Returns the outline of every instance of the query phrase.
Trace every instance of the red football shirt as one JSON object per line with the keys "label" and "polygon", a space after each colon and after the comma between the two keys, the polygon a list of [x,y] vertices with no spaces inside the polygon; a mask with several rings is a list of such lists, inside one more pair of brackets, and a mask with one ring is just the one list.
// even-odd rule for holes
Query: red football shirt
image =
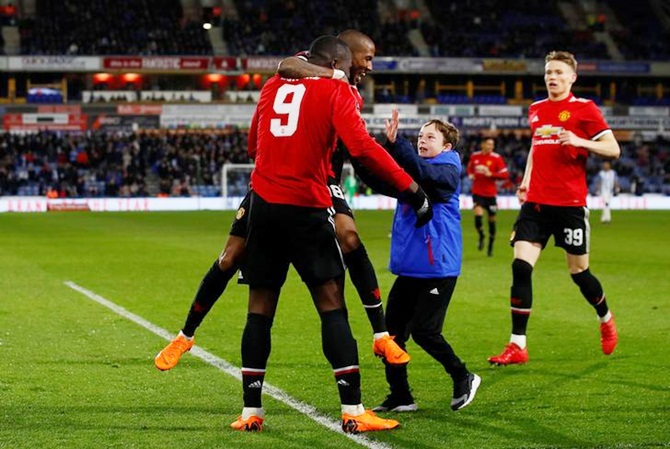
{"label": "red football shirt", "polygon": [[256,165],[251,176],[252,188],[267,202],[312,207],[331,207],[332,201],[326,182],[337,136],[343,141],[352,156],[358,159],[375,174],[401,191],[408,189],[412,180],[368,133],[357,109],[355,98],[349,85],[341,81],[322,78],[284,79],[276,75],[264,84],[251,125],[248,146],[251,155],[255,151]]}
{"label": "red football shirt", "polygon": [[[493,152],[486,154],[480,151],[472,153],[467,166],[467,173],[474,176],[472,187],[472,193],[476,195],[487,197],[495,197],[497,193],[497,188],[496,181],[507,179],[509,175],[506,164],[502,156],[497,153]],[[487,176],[474,170],[478,166],[484,166],[488,168],[492,176]]]}
{"label": "red football shirt", "polygon": [[596,140],[606,133],[611,131],[597,106],[591,100],[574,97],[571,93],[568,98],[560,101],[553,101],[546,99],[533,103],[529,109],[528,115],[532,136],[532,169],[526,201],[542,204],[562,206],[586,206],[586,199],[588,192],[586,181],[586,164],[589,152],[585,149],[568,145],[561,145],[557,135],[564,129],[571,131],[577,136],[585,139]]}

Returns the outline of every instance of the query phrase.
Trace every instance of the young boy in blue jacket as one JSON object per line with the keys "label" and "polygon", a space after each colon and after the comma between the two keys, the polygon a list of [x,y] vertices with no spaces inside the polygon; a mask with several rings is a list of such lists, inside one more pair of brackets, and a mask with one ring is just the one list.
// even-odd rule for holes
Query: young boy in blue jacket
{"label": "young boy in blue jacket", "polygon": [[[423,349],[442,365],[453,381],[452,410],[459,410],[471,403],[482,379],[469,371],[442,335],[442,329],[448,307],[460,272],[462,259],[462,240],[459,205],[460,183],[462,167],[459,153],[454,149],[459,139],[459,130],[451,124],[432,119],[420,129],[416,150],[408,140],[397,138],[398,114],[394,109],[391,121],[386,122],[387,148],[396,161],[420,184],[432,202],[434,219],[420,227],[416,228],[416,216],[410,206],[399,196],[394,216],[391,241],[390,269],[397,277],[390,291],[387,304],[386,322],[389,332],[403,350],[410,336]],[[386,377],[390,387],[390,393],[382,404],[376,407],[374,411],[413,411],[418,408],[411,393],[407,375],[407,365],[385,365]]]}

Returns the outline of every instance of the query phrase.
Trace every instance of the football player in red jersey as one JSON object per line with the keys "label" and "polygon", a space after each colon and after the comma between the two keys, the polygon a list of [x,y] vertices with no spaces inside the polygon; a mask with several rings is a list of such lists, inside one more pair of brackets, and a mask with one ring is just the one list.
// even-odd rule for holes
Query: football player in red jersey
{"label": "football player in red jersey", "polygon": [[[333,202],[337,235],[351,279],[360,296],[373,330],[373,352],[392,364],[406,364],[411,357],[397,345],[387,331],[379,286],[372,263],[358,235],[352,212],[343,195],[339,185],[344,159],[341,151],[335,151],[333,155],[328,184]],[[250,193],[248,193],[240,204],[223,250],[204,276],[197,290],[182,328],[179,333],[154,359],[156,367],[161,370],[168,370],[176,366],[183,354],[192,348],[196,330],[226,288],[229,281],[236,273],[245,250]],[[289,78],[301,78],[311,76],[339,79],[350,82],[352,93],[360,111],[363,101],[355,85],[372,69],[372,62],[376,50],[374,42],[366,35],[356,30],[345,30],[339,36],[352,50],[352,62],[349,77],[341,70],[331,67],[324,67],[306,62],[308,52],[299,53],[299,57],[286,58],[280,65],[279,75]]]}
{"label": "football player in red jersey", "polygon": [[[337,236],[349,274],[363,304],[373,331],[373,352],[391,364],[405,364],[410,360],[409,355],[397,345],[387,331],[380,291],[374,268],[358,233],[353,212],[345,198],[340,185],[340,182],[346,151],[340,140],[331,162],[331,171],[328,182],[335,211],[335,220]],[[349,29],[336,36],[346,42],[352,52],[352,66],[348,80],[359,111],[363,108],[363,99],[356,85],[372,70],[376,47],[371,38],[360,31]],[[278,67],[278,74],[288,78],[303,78],[309,76],[319,76],[329,78],[342,78],[338,71],[325,67],[320,67],[306,62],[306,52],[283,60]]]}
{"label": "football player in red jersey", "polygon": [[[291,264],[308,288],[320,318],[323,350],[332,368],[340,396],[343,431],[352,433],[396,428],[398,421],[380,419],[362,406],[357,348],[348,321],[344,300],[344,265],[335,234],[331,195],[327,185],[332,155],[337,137],[343,140],[353,157],[400,192],[417,214],[417,228],[425,225],[432,217],[432,207],[428,198],[418,185],[368,133],[357,109],[349,86],[337,80],[318,78],[288,79],[275,75],[263,86],[250,129],[248,147],[257,162],[251,176],[252,194],[243,271],[249,286],[249,301],[247,321],[242,338],[242,377],[244,405],[242,415],[230,426],[238,430],[261,430],[264,412],[261,403],[262,387],[271,345],[271,329],[280,293]],[[351,64],[351,51],[345,42],[332,36],[324,36],[314,41],[310,49],[310,61],[318,65],[337,68],[348,74]]]}
{"label": "football player in red jersey", "polygon": [[478,233],[478,250],[483,250],[484,245],[483,216],[485,210],[487,214],[489,233],[487,255],[492,256],[496,231],[497,195],[497,181],[508,179],[509,175],[506,164],[502,156],[494,151],[496,140],[492,137],[484,137],[481,142],[481,151],[475,152],[470,156],[467,167],[467,173],[472,182],[472,191],[475,221],[475,226]]}
{"label": "football player in red jersey", "polygon": [[490,363],[500,365],[527,363],[526,330],[532,304],[532,274],[533,268],[550,237],[554,237],[555,245],[565,250],[569,273],[585,298],[594,308],[600,321],[601,346],[604,354],[609,355],[614,351],[618,338],[614,320],[608,306],[601,283],[589,270],[589,243],[590,237],[589,212],[586,206],[587,189],[586,178],[586,162],[590,154],[606,158],[617,158],[621,154],[619,145],[597,106],[590,100],[575,97],[570,90],[577,77],[577,62],[571,52],[553,51],[546,56],[544,79],[549,98],[534,103],[529,107],[528,117],[532,135],[532,144],[522,182],[516,193],[522,206],[514,226],[511,240],[514,250],[514,259],[512,265],[512,283],[510,299],[512,323],[512,332],[509,344],[501,354],[488,358]]}

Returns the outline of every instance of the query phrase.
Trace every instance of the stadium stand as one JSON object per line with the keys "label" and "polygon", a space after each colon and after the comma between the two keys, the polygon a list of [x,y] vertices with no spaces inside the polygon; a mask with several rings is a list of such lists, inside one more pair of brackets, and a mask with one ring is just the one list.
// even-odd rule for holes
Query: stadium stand
{"label": "stadium stand", "polygon": [[[224,133],[194,132],[187,133],[165,132],[124,134],[99,132],[83,134],[44,132],[26,135],[0,134],[0,195],[46,195],[49,190],[56,190],[60,197],[135,196],[191,196],[220,196],[221,168],[224,163],[250,163],[246,151],[247,132],[231,129]],[[622,156],[613,166],[621,177],[622,191],[636,193],[633,188],[641,188],[641,193],[670,193],[670,141],[659,137],[655,142],[640,145],[634,142],[622,144]],[[501,193],[513,193],[523,174],[530,142],[528,135],[516,132],[502,132],[497,135],[497,151],[505,157],[510,171],[510,180],[502,185]],[[481,135],[472,133],[463,136],[459,149],[466,165],[471,154],[479,149]],[[588,171],[589,183],[592,187],[599,168],[598,162],[593,158]],[[463,176],[463,192],[469,193],[469,181]],[[243,181],[235,189],[243,191],[247,184]],[[405,137],[413,141],[416,136],[408,132]],[[365,193],[366,186],[360,182],[360,192]],[[633,179],[639,185],[641,181],[644,186],[633,186]]]}
{"label": "stadium stand", "polygon": [[670,40],[670,32],[662,26],[659,17],[668,20],[667,13],[660,9],[659,1],[641,5],[637,2],[614,1],[607,3],[613,14],[612,20],[608,20],[606,23],[620,50],[626,60],[654,60],[665,61],[670,60],[670,49],[667,44]]}
{"label": "stadium stand", "polygon": [[211,44],[200,24],[185,17],[179,0],[69,0],[63,3],[46,0],[36,0],[36,17],[23,19],[20,23],[21,43],[21,53],[27,55],[188,55],[212,54]]}
{"label": "stadium stand", "polygon": [[[314,36],[354,27],[366,31],[377,43],[377,56],[412,57],[504,58],[518,63],[540,58],[551,48],[568,48],[582,61],[641,61],[641,65],[670,59],[668,18],[661,1],[529,0],[521,8],[513,0],[381,0],[346,0],[298,2],[294,0],[228,0],[217,24],[228,57],[286,56],[305,48]],[[204,131],[135,131],[41,132],[30,134],[0,133],[0,195],[114,196],[179,195],[219,196],[220,174],[223,163],[246,163],[246,132],[233,126],[213,133]],[[202,29],[199,16],[183,5],[194,2],[175,0],[68,0],[64,2],[34,0],[34,14],[24,15],[15,9],[0,11],[5,28],[18,25],[22,55],[106,56],[213,55],[212,36]],[[33,107],[77,101],[108,114],[118,104],[140,102],[152,107],[157,104],[254,103],[260,86],[269,73],[226,74],[226,81],[199,98],[196,77],[175,80],[181,91],[167,82],[169,75],[161,73],[139,83],[128,83],[116,73],[115,87],[89,79],[80,80],[89,90],[64,89],[69,74],[56,73],[56,79],[37,84],[44,74],[17,74],[27,80],[23,99]],[[544,95],[542,80],[468,73],[445,76],[440,73],[373,73],[367,78],[374,81],[368,104],[391,103],[423,106],[423,114],[433,105],[481,107],[514,104],[525,106]],[[659,137],[622,141],[623,155],[615,164],[624,191],[670,193],[670,145],[659,128]],[[613,110],[630,106],[670,106],[670,90],[664,77],[617,78],[581,77],[575,92]],[[512,177],[502,192],[512,192],[523,171],[529,145],[528,136],[519,131],[491,130],[498,139],[497,150],[507,158]],[[461,149],[465,163],[478,144],[482,130],[465,130]],[[0,73],[0,97],[8,96],[9,75]],[[596,159],[589,168],[590,180],[598,171]],[[243,190],[246,184],[241,179],[233,188]],[[463,179],[465,193],[470,183]]]}

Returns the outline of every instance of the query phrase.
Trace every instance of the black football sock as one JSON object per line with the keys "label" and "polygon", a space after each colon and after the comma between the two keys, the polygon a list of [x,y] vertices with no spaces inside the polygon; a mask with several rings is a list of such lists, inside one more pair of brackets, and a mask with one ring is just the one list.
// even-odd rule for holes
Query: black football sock
{"label": "black football sock", "polygon": [[482,216],[475,216],[475,227],[478,233],[480,239],[484,239]]}
{"label": "black football sock", "polygon": [[532,305],[532,275],[533,267],[527,262],[520,259],[514,259],[512,265],[513,281],[511,289],[510,302],[512,318],[512,333],[518,335],[525,335]]}
{"label": "black football sock", "polygon": [[599,317],[603,317],[607,314],[609,310],[603,290],[602,286],[597,278],[593,276],[588,267],[586,270],[580,273],[571,275],[572,279],[579,287],[581,292],[585,298],[595,309]]}
{"label": "black football sock", "polygon": [[244,407],[253,407],[258,408],[262,407],[261,396],[267,362],[271,349],[271,335],[272,319],[260,314],[249,313],[242,338],[242,378]]}
{"label": "black football sock", "polygon": [[385,322],[384,312],[381,300],[379,286],[374,269],[365,248],[362,243],[358,248],[344,255],[344,260],[348,268],[351,279],[361,299],[374,333],[384,332],[387,330]]}
{"label": "black football sock", "polygon": [[489,232],[488,249],[489,255],[493,250],[493,246],[495,238],[496,232],[496,222],[492,222],[490,220],[488,224]]}
{"label": "black football sock", "polygon": [[342,405],[356,405],[361,404],[360,378],[359,363],[356,342],[352,334],[347,318],[346,308],[320,313],[322,328],[322,346],[325,355],[333,369]]}
{"label": "black football sock", "polygon": [[225,271],[220,270],[217,259],[210,268],[203,278],[200,284],[186,319],[182,332],[188,337],[192,337],[204,318],[226,288],[228,282],[235,274],[239,267],[235,266]]}
{"label": "black football sock", "polygon": [[384,359],[386,379],[389,385],[391,393],[393,396],[404,402],[407,399],[412,397],[409,382],[408,384],[407,365],[394,365],[387,363]]}

